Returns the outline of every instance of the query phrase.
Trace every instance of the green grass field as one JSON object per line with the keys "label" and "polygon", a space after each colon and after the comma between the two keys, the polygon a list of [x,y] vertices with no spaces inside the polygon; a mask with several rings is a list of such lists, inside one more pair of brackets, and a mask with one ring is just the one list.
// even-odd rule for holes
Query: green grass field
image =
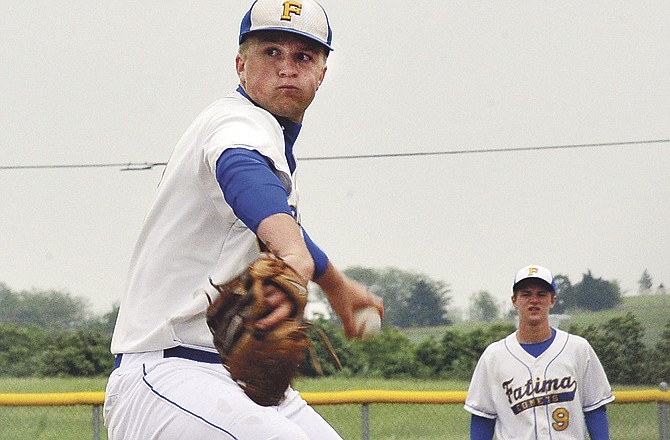
{"label": "green grass field", "polygon": [[639,296],[625,297],[620,305],[616,309],[599,312],[579,313],[571,315],[570,323],[581,326],[602,324],[616,317],[621,317],[630,312],[640,321],[645,330],[644,342],[647,347],[652,347],[659,341],[667,323],[670,322],[670,295],[649,295],[647,296]]}
{"label": "green grass field", "polygon": [[[369,409],[371,438],[375,440],[399,440],[468,439],[469,417],[460,404],[442,405],[371,404]],[[69,407],[0,407],[0,440],[75,440],[92,438],[92,408],[87,406]],[[416,390],[466,390],[468,383],[431,380],[395,380],[340,378],[319,379],[299,379],[296,383],[296,388],[311,392],[368,389]],[[654,440],[658,438],[658,409],[656,403],[642,404],[610,405],[608,410],[612,439],[628,440],[633,437],[637,440]],[[0,393],[99,391],[104,390],[106,378],[82,379],[22,379],[0,378]],[[362,426],[360,405],[315,406],[345,439],[361,439]],[[103,431],[101,438],[108,439]]]}

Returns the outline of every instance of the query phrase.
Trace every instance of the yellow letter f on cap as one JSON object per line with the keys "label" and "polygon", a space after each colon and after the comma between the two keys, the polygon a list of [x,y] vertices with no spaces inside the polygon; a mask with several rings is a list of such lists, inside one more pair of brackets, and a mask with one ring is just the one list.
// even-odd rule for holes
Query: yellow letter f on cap
{"label": "yellow letter f on cap", "polygon": [[528,274],[529,276],[534,274],[538,272],[538,269],[534,267],[530,267],[532,268],[529,268],[529,274]]}
{"label": "yellow letter f on cap", "polygon": [[287,1],[283,3],[284,10],[283,8],[283,15],[281,16],[281,20],[290,21],[292,20],[291,14],[300,15],[301,13],[302,4],[299,2],[291,1]]}

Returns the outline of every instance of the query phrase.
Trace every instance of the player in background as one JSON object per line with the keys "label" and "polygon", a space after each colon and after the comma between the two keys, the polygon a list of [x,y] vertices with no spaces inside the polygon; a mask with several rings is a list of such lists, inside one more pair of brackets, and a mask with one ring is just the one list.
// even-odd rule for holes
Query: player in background
{"label": "player in background", "polygon": [[592,440],[610,439],[605,405],[614,400],[608,380],[596,353],[585,339],[551,327],[549,323],[549,312],[556,302],[556,291],[551,272],[544,267],[533,265],[520,269],[514,277],[512,303],[518,313],[518,331],[488,346],[480,358],[473,374],[465,404],[465,410],[471,413],[470,440],[491,440],[495,434],[498,440],[537,440],[542,439],[565,440],[584,440],[587,430]]}
{"label": "player in background", "polygon": [[[220,363],[205,317],[209,297],[218,295],[210,283],[220,284],[231,278],[266,251],[280,257],[307,280],[313,280],[323,289],[332,307],[342,320],[347,337],[355,337],[354,310],[373,305],[383,314],[382,301],[337,269],[300,225],[294,146],[305,114],[325,76],[332,35],[326,11],[314,0],[293,1],[257,0],[242,19],[235,65],[240,84],[233,93],[212,103],[194,121],[176,145],[158,187],[155,202],[146,217],[132,257],[126,286],[110,348],[117,358],[107,385],[104,414],[110,440],[222,439],[259,440],[341,439],[334,429],[289,386],[279,406],[261,407],[248,398]],[[270,328],[289,316],[293,306],[281,291],[268,285],[264,292],[268,303],[275,308],[257,325],[262,329]]]}

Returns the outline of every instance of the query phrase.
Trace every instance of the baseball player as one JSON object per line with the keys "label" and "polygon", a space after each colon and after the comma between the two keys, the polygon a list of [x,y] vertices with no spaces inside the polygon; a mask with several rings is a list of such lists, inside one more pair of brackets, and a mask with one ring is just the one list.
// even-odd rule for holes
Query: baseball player
{"label": "baseball player", "polygon": [[596,353],[585,339],[549,326],[549,313],[556,301],[556,292],[551,272],[542,266],[532,265],[520,269],[514,278],[512,302],[518,313],[519,324],[516,332],[488,346],[479,360],[472,377],[464,408],[471,413],[470,439],[491,440],[495,434],[498,440],[525,439],[584,440],[587,432],[592,440],[609,439],[606,405],[614,400],[608,380]]}
{"label": "baseball player", "polygon": [[[278,406],[260,406],[251,401],[220,363],[205,316],[209,298],[218,295],[212,284],[220,284],[233,277],[263,253],[271,253],[287,262],[303,279],[317,282],[342,320],[347,337],[356,337],[352,314],[357,309],[373,305],[383,314],[382,301],[336,268],[300,225],[294,146],[305,113],[324,78],[332,41],[331,28],[325,10],[315,1],[256,0],[241,21],[238,51],[235,64],[240,84],[233,93],[214,102],[199,115],[178,142],[161,179],[154,203],[145,220],[131,260],[127,283],[110,348],[117,359],[107,385],[104,414],[110,440],[185,439],[340,439],[339,435],[290,386]],[[262,330],[271,328],[289,316],[293,306],[281,290],[266,285],[263,294],[272,311],[256,325]]]}

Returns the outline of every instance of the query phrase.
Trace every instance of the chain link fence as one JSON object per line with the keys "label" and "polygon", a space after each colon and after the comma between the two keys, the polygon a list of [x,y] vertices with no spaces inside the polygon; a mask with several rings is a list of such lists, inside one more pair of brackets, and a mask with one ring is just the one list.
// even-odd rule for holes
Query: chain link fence
{"label": "chain link fence", "polygon": [[[462,408],[466,393],[458,391],[437,392],[368,390],[360,391],[317,393],[303,393],[305,399],[313,405],[345,439],[382,440],[467,440],[469,436],[469,414]],[[108,440],[102,424],[100,408],[104,398],[104,392],[86,393],[34,394],[0,394],[0,440],[23,440],[28,438],[62,440],[74,440],[81,439]],[[608,406],[611,440],[670,440],[669,423],[670,394],[666,384],[661,384],[660,390],[625,391],[615,392],[616,402]]]}

